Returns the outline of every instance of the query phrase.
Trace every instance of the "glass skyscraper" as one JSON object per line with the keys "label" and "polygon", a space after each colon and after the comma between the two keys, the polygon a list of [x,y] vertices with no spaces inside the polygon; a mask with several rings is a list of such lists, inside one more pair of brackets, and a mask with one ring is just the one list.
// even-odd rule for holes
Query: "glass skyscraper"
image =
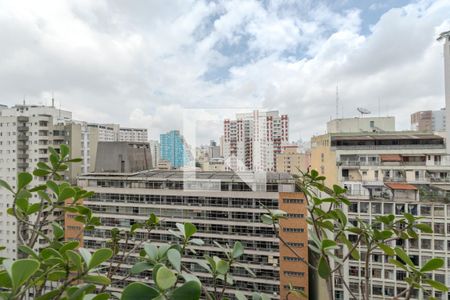
{"label": "glass skyscraper", "polygon": [[184,139],[178,130],[173,130],[169,132],[160,135],[160,155],[161,159],[169,161],[174,168],[179,168],[183,166],[190,161],[190,154]]}

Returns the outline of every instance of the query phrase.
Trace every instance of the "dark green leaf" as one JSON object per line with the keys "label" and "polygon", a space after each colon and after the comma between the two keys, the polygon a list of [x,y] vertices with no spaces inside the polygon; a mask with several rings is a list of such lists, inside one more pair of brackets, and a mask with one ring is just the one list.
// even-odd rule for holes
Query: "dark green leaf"
{"label": "dark green leaf", "polygon": [[112,257],[113,253],[111,249],[107,248],[103,248],[98,250],[93,253],[89,263],[88,266],[89,269],[92,269],[98,266]]}
{"label": "dark green leaf", "polygon": [[134,282],[130,284],[123,290],[123,292],[121,298],[121,300],[148,300],[153,299],[159,296],[160,295],[159,291],[158,291],[152,287],[140,282]]}
{"label": "dark green leaf", "polygon": [[425,263],[425,264],[420,270],[420,272],[424,273],[436,270],[442,268],[444,265],[444,260],[440,258],[433,258]]}
{"label": "dark green leaf", "polygon": [[201,285],[196,281],[189,281],[174,290],[172,294],[169,298],[171,300],[197,300],[200,298],[201,294]]}
{"label": "dark green leaf", "polygon": [[321,278],[325,279],[329,277],[331,272],[331,270],[327,262],[323,256],[321,256],[319,260],[318,269],[318,273]]}

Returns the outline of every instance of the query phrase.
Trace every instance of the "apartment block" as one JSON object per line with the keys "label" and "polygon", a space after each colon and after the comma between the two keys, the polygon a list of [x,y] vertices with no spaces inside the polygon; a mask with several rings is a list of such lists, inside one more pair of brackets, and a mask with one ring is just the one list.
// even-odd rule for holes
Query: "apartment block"
{"label": "apartment block", "polygon": [[[127,228],[137,222],[142,222],[153,212],[162,219],[162,226],[151,233],[149,239],[157,243],[168,243],[175,242],[175,237],[167,230],[175,227],[175,223],[192,222],[198,227],[196,236],[206,241],[204,246],[193,246],[198,255],[188,255],[185,260],[189,269],[202,279],[209,287],[211,278],[195,262],[204,255],[223,255],[214,242],[232,245],[237,241],[241,241],[246,249],[241,262],[253,270],[257,277],[250,276],[243,268],[237,267],[232,270],[235,285],[226,289],[226,294],[232,297],[236,289],[249,295],[256,290],[266,293],[274,300],[286,295],[290,284],[308,293],[308,270],[305,263],[308,261],[306,211],[303,195],[295,192],[294,178],[287,174],[268,173],[265,182],[255,179],[253,173],[246,173],[243,179],[232,172],[197,172],[194,178],[186,179],[183,171],[169,171],[154,170],[130,174],[110,174],[94,173],[81,176],[78,183],[82,187],[95,192],[95,196],[84,200],[84,204],[93,210],[95,215],[101,218],[102,225],[82,236],[84,247],[94,250],[105,246],[113,228]],[[266,211],[262,205],[270,209],[283,209],[288,212],[289,219],[283,220],[280,231],[291,247],[297,251],[300,256],[291,253],[275,236],[272,227],[261,222],[260,218]],[[132,265],[138,261],[138,254],[130,256],[127,262],[123,264],[118,275],[113,282],[112,290],[119,291],[130,282],[141,280],[150,274],[127,276]],[[135,243],[147,238],[144,232],[138,231]]]}
{"label": "apartment block", "polygon": [[298,149],[298,145],[294,144],[284,145],[283,144],[281,153],[276,155],[276,171],[280,173],[287,173],[299,175],[303,172],[307,172],[310,165],[310,151],[306,152],[300,153]]}
{"label": "apartment block", "polygon": [[251,113],[237,114],[235,120],[224,119],[223,155],[226,161],[227,169],[237,171],[251,170],[256,171],[276,171],[276,154],[281,153],[281,146],[289,141],[289,121],[287,115],[280,115],[278,111],[261,112],[257,110]]}
{"label": "apartment block", "polygon": [[105,124],[89,123],[88,126],[92,128],[97,128],[99,137],[99,141],[116,142],[116,141],[135,142],[148,142],[148,130],[143,128],[132,128],[122,127],[118,124]]}
{"label": "apartment block", "polygon": [[[395,132],[361,133],[330,133],[312,138],[312,167],[327,177],[327,184],[339,184],[347,189],[347,196],[352,203],[350,207],[344,207],[351,223],[356,223],[357,218],[370,222],[377,216],[390,213],[401,216],[405,212],[424,217],[423,222],[428,223],[435,229],[433,234],[420,233],[418,239],[405,242],[391,242],[391,247],[398,246],[403,247],[415,264],[420,265],[432,257],[440,257],[445,259],[445,268],[432,274],[434,279],[448,286],[450,285],[450,241],[447,237],[450,233],[450,207],[448,203],[450,176],[450,166],[443,138],[435,134],[414,132]],[[358,296],[360,283],[367,271],[373,275],[370,283],[371,299],[384,299],[392,297],[407,287],[403,281],[407,273],[388,262],[388,257],[377,251],[370,259],[369,270],[365,270],[365,261],[351,260],[345,263],[343,278],[336,275],[333,280],[337,299],[350,299],[350,294],[343,288],[342,279],[348,282],[351,290]],[[422,291],[415,290],[411,299],[427,299]],[[446,299],[450,296],[436,291],[429,291],[438,299]],[[359,249],[363,254],[366,250],[362,244]],[[350,234],[349,239],[355,240]]]}
{"label": "apartment block", "polygon": [[[15,189],[17,178],[17,173],[26,171],[30,172],[34,169],[34,165],[39,161],[48,162],[48,147],[52,146],[57,149],[63,143],[67,143],[67,132],[64,125],[71,120],[71,113],[66,111],[47,106],[21,105],[17,105],[9,108],[5,106],[0,107],[0,178],[8,183]],[[18,230],[15,218],[7,214],[7,209],[13,206],[13,196],[4,189],[0,189],[0,243],[6,247],[1,256],[13,259],[17,258],[18,234]]]}
{"label": "apartment block", "polygon": [[423,111],[419,111],[411,114],[411,130],[425,132],[442,132],[446,130],[446,117],[445,108],[440,109],[442,110],[438,110],[432,111],[433,110]]}
{"label": "apartment block", "polygon": [[179,168],[184,166],[192,160],[192,155],[188,146],[184,138],[178,130],[173,130],[166,133],[160,135],[160,159],[164,160],[169,161],[173,168]]}
{"label": "apartment block", "polygon": [[150,150],[152,161],[152,165],[155,169],[156,168],[159,162],[160,158],[160,145],[159,141],[155,140],[150,140],[149,142]]}

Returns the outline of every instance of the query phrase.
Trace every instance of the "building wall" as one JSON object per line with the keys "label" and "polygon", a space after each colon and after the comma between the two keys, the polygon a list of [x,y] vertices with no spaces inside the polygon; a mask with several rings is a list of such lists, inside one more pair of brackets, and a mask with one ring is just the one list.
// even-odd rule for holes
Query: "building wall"
{"label": "building wall", "polygon": [[320,175],[327,177],[325,183],[328,185],[332,185],[338,182],[337,174],[336,157],[336,153],[331,150],[330,143],[330,134],[324,134],[326,135],[316,136],[311,139],[311,169],[318,171]]}
{"label": "building wall", "polygon": [[303,153],[299,153],[295,150],[288,150],[276,155],[276,170],[277,172],[294,174],[299,175],[303,172],[307,172],[310,165],[311,157],[311,153],[309,152]]}
{"label": "building wall", "polygon": [[190,161],[190,156],[185,142],[179,131],[175,130],[160,135],[160,143],[161,159],[166,160],[170,162],[172,167],[176,168],[180,168],[186,164]]}
{"label": "building wall", "polygon": [[362,132],[385,131],[395,131],[395,117],[356,117],[354,118],[335,119],[327,122],[327,132],[330,133],[355,132]]}
{"label": "building wall", "polygon": [[[305,199],[303,193],[279,193],[279,207],[288,214],[288,219],[284,219],[280,221],[280,236],[288,245],[280,242],[280,299],[286,299],[289,289],[290,284],[296,289],[304,291],[308,296],[309,292],[309,285],[308,280],[309,276],[308,267],[308,226],[306,221],[307,211]],[[304,299],[303,297],[299,298],[291,295],[288,299]],[[301,231],[302,232],[294,232],[292,231]],[[290,250],[288,246],[292,247]]]}

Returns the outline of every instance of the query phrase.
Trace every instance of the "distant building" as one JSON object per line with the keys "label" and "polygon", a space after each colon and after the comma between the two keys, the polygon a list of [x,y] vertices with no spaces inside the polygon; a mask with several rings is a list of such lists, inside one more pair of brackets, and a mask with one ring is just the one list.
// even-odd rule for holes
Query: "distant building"
{"label": "distant building", "polygon": [[303,172],[307,171],[310,164],[310,152],[300,153],[298,147],[295,143],[290,145],[286,145],[282,146],[282,152],[276,155],[276,171],[282,173],[287,173],[299,175]]}
{"label": "distant building", "polygon": [[265,112],[255,111],[251,113],[237,114],[235,120],[225,119],[224,124],[223,153],[228,169],[239,171],[247,170],[262,171],[275,171],[276,167],[276,154],[281,152],[281,144],[288,142],[289,136],[289,121],[287,115],[280,115],[278,111],[271,111]]}
{"label": "distant building", "polygon": [[364,117],[344,118],[334,119],[328,122],[327,123],[327,133],[360,132],[376,132],[391,131],[395,131],[395,117],[391,117]]}
{"label": "distant building", "polygon": [[166,160],[170,162],[173,168],[179,168],[185,165],[190,161],[192,156],[185,141],[183,137],[178,130],[173,130],[169,132],[160,135],[160,148],[161,154],[160,159]]}
{"label": "distant building", "polygon": [[423,132],[442,132],[446,130],[446,117],[445,108],[440,109],[442,110],[438,110],[432,111],[433,110],[414,112],[416,113],[411,114],[411,130]]}
{"label": "distant building", "polygon": [[[257,276],[250,276],[241,265],[230,269],[234,284],[226,286],[219,286],[220,291],[224,287],[224,298],[233,299],[236,291],[240,291],[250,297],[254,290],[267,294],[267,299],[301,299],[288,294],[290,286],[309,295],[308,244],[308,231],[306,202],[302,193],[295,192],[295,181],[287,174],[268,173],[264,183],[249,172],[245,181],[241,179],[233,172],[198,172],[197,177],[190,180],[184,180],[185,172],[153,170],[131,174],[111,174],[97,173],[82,175],[77,184],[95,192],[94,196],[84,199],[83,204],[93,210],[94,216],[99,217],[102,225],[90,231],[71,231],[66,227],[71,236],[67,239],[79,239],[85,248],[91,251],[103,247],[111,235],[111,230],[128,228],[133,224],[145,221],[150,212],[157,212],[163,223],[165,229],[176,229],[176,223],[191,222],[197,226],[198,230],[195,237],[205,240],[205,245],[189,245],[197,254],[186,259],[186,266],[193,271],[204,283],[211,279],[210,274],[196,264],[196,257],[219,255],[222,251],[214,242],[231,246],[239,240],[246,246],[243,261]],[[271,226],[261,222],[261,217],[265,212],[262,206],[272,210],[279,209],[287,212],[287,219],[280,220],[280,235],[287,245],[283,244],[275,237]],[[138,229],[132,243],[138,244],[151,238],[151,242],[169,244],[175,239],[168,230],[154,230],[149,238],[144,231]],[[131,276],[124,276],[119,280],[114,280],[107,292],[120,291],[131,282],[145,281],[148,275],[142,273]],[[136,257],[132,255],[119,267],[118,274],[129,274],[131,266],[136,262]],[[100,273],[106,272],[106,268],[98,268]],[[121,246],[125,246],[125,240],[120,240]],[[301,257],[293,255],[292,248]],[[123,185],[129,188],[116,188]]]}
{"label": "distant building", "polygon": [[150,148],[148,143],[118,142],[100,142],[98,143],[95,172],[114,173],[131,173],[145,170],[149,170],[152,168],[151,161]]}
{"label": "distant building", "polygon": [[159,141],[155,140],[150,140],[149,143],[152,160],[152,165],[155,169],[156,168],[160,159],[160,145]]}
{"label": "distant building", "polygon": [[208,147],[208,158],[210,159],[217,158],[221,157],[221,151],[220,147],[215,141],[211,140],[210,143],[210,145]]}
{"label": "distant building", "polygon": [[89,123],[88,126],[90,127],[97,128],[99,133],[99,141],[117,141],[138,142],[148,142],[148,130],[143,128],[126,128],[122,127],[118,124],[103,124]]}
{"label": "distant building", "polygon": [[156,169],[161,170],[171,170],[172,168],[170,161],[165,160],[161,160],[161,158],[158,162]]}
{"label": "distant building", "polygon": [[224,159],[222,158],[213,158],[209,160],[209,161],[202,164],[202,170],[205,171],[223,171],[227,170],[225,168]]}

